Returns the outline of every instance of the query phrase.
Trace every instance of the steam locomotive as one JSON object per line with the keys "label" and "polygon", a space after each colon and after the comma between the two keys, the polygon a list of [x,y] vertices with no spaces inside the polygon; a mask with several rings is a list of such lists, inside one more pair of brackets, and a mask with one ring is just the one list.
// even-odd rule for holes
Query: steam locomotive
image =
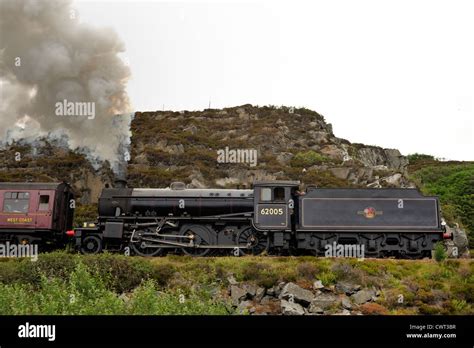
{"label": "steam locomotive", "polygon": [[440,217],[438,197],[423,196],[417,189],[333,189],[309,187],[303,192],[299,191],[299,181],[259,181],[254,183],[253,189],[187,189],[183,183],[174,183],[167,189],[141,188],[128,188],[123,182],[114,188],[104,189],[99,200],[97,221],[74,231],[75,245],[84,253],[98,253],[105,249],[122,251],[144,256],[157,256],[171,251],[196,256],[213,254],[256,255],[264,253],[277,254],[300,254],[327,255],[328,248],[334,246],[362,246],[365,257],[386,257],[415,258],[430,257],[434,244],[448,237]]}
{"label": "steam locomotive", "polygon": [[23,244],[35,243],[57,247],[63,246],[71,240],[82,253],[98,253],[105,249],[145,256],[153,256],[171,252],[200,256],[212,254],[255,255],[264,253],[277,254],[301,254],[326,255],[330,247],[358,246],[363,248],[365,257],[386,257],[415,258],[430,257],[435,243],[449,237],[441,221],[438,198],[424,196],[415,189],[332,189],[309,187],[303,192],[299,191],[299,181],[259,181],[254,183],[253,189],[187,189],[183,183],[174,183],[166,189],[140,188],[128,188],[124,182],[103,190],[98,205],[98,220],[84,227],[73,229],[74,195],[72,188],[67,183],[0,183],[0,243],[7,241]]}

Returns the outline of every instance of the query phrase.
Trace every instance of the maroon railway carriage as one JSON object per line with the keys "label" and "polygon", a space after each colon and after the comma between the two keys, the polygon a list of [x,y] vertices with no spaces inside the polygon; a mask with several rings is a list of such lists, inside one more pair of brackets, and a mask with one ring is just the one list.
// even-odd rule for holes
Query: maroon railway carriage
{"label": "maroon railway carriage", "polygon": [[0,183],[0,242],[4,243],[7,241],[14,243],[62,244],[66,239],[67,231],[72,230],[74,207],[72,203],[74,196],[72,189],[68,183]]}

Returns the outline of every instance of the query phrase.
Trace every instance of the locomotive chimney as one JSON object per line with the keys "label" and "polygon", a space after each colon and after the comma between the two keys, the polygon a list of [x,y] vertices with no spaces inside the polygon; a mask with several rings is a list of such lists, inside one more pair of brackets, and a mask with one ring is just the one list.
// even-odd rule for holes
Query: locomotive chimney
{"label": "locomotive chimney", "polygon": [[127,188],[127,181],[123,178],[117,178],[114,182],[114,188]]}

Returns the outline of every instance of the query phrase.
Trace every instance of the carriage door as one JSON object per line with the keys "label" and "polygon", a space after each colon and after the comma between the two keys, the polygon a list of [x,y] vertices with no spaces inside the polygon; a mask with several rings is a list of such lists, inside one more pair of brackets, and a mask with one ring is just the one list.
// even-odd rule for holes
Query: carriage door
{"label": "carriage door", "polygon": [[290,219],[288,215],[288,211],[289,187],[279,186],[274,187],[268,186],[255,187],[255,219],[254,224],[258,229],[277,230],[284,230],[291,229],[290,224]]}
{"label": "carriage door", "polygon": [[40,190],[38,193],[38,197],[36,203],[36,228],[43,229],[51,229],[52,219],[53,202],[52,191],[44,191]]}

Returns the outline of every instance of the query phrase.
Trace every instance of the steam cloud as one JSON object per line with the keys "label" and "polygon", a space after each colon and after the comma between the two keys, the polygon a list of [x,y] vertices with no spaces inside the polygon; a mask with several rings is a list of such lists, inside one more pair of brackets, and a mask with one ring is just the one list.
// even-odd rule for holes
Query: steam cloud
{"label": "steam cloud", "polygon": [[[67,137],[70,148],[84,150],[91,157],[109,161],[116,172],[120,172],[123,167],[123,151],[127,148],[130,141],[130,124],[131,118],[129,102],[125,89],[130,71],[117,54],[124,51],[124,45],[113,30],[92,28],[79,22],[77,12],[72,8],[70,0],[0,0],[0,142],[5,143],[15,139],[33,139],[43,135],[55,138]],[[65,101],[76,103],[94,103],[95,111],[95,119],[84,116],[61,116],[56,114],[56,103]]]}

